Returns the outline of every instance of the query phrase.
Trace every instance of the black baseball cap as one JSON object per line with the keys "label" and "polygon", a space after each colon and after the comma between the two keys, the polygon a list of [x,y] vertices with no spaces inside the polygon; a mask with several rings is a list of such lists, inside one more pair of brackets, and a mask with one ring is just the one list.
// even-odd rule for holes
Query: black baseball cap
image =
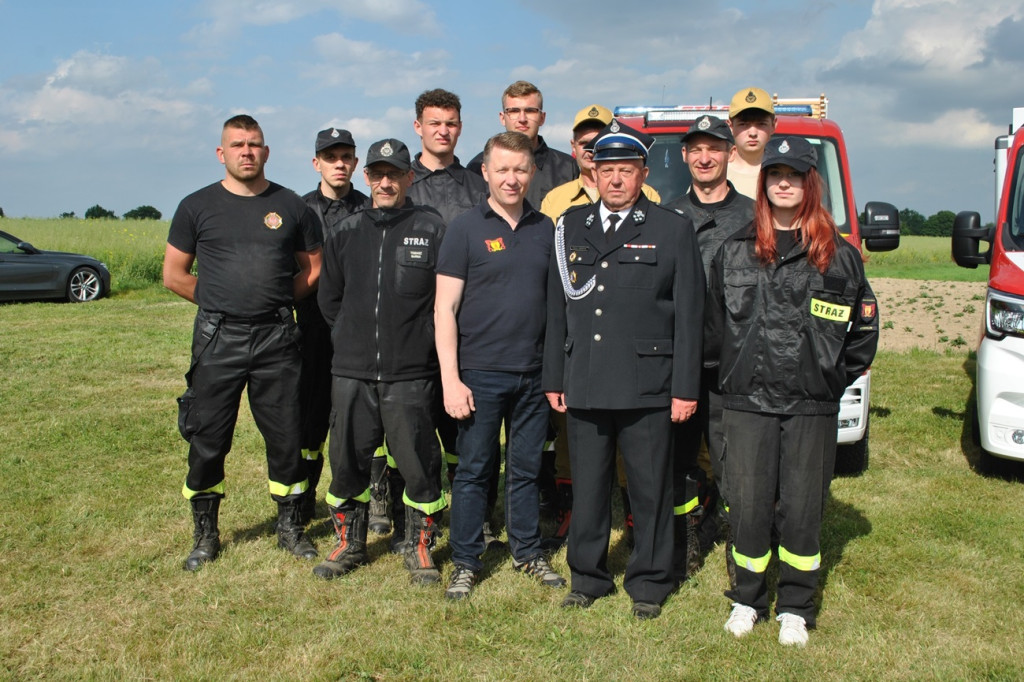
{"label": "black baseball cap", "polygon": [[761,165],[762,168],[774,165],[787,165],[804,174],[811,168],[816,168],[817,162],[817,152],[808,140],[799,136],[783,136],[781,137],[774,137],[767,143]]}
{"label": "black baseball cap", "polygon": [[684,143],[691,137],[701,134],[724,140],[731,144],[735,144],[734,137],[730,127],[726,121],[717,117],[705,114],[696,119],[682,139]]}
{"label": "black baseball cap", "polygon": [[404,171],[411,169],[411,159],[409,150],[403,142],[393,138],[388,138],[374,143],[369,147],[364,167],[368,167],[376,163],[386,163]]}
{"label": "black baseball cap", "polygon": [[354,148],[356,145],[351,134],[348,130],[333,128],[320,131],[317,135],[315,146],[315,154],[331,147],[341,145],[350,146]]}

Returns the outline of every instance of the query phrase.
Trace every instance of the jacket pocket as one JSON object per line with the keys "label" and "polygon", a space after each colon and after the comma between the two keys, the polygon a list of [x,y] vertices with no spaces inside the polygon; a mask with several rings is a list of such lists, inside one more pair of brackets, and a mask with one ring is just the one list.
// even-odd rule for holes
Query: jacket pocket
{"label": "jacket pocket", "polygon": [[755,314],[758,285],[759,268],[752,267],[748,268],[733,268],[725,269],[723,273],[723,300],[725,309],[730,322],[742,324],[750,321]]}
{"label": "jacket pocket", "polygon": [[640,288],[649,289],[655,287],[655,277],[657,266],[657,254],[655,249],[637,249],[624,247],[617,252],[618,270],[617,282],[621,286],[629,288]]}
{"label": "jacket pocket", "polygon": [[398,295],[414,297],[419,296],[429,295],[435,286],[434,259],[433,251],[429,247],[413,246],[400,246],[397,252],[395,274],[395,290]]}
{"label": "jacket pocket", "polygon": [[647,396],[668,395],[671,389],[672,361],[673,344],[671,339],[643,339],[635,341],[637,390],[639,396]]}

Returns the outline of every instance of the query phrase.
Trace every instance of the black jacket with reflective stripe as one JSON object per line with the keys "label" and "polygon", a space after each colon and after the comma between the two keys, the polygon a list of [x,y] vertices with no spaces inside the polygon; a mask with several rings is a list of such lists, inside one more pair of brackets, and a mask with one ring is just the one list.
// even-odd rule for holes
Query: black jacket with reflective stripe
{"label": "black jacket with reflective stripe", "polygon": [[878,304],[865,276],[860,252],[837,235],[838,249],[824,275],[808,262],[805,248],[800,243],[769,266],[762,266],[755,256],[755,233],[753,223],[727,239],[712,260],[705,317],[705,365],[718,365],[718,384],[725,408],[777,414],[836,414],[845,388],[870,367],[878,342]]}

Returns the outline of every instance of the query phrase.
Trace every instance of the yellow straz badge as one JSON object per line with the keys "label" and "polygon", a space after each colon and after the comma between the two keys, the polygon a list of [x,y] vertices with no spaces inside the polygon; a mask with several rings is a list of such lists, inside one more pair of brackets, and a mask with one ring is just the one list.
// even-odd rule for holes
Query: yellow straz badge
{"label": "yellow straz badge", "polygon": [[812,298],[810,304],[810,310],[811,314],[817,317],[837,322],[849,322],[851,315],[851,307],[840,305]]}
{"label": "yellow straz badge", "polygon": [[272,230],[276,230],[280,228],[283,223],[281,216],[275,212],[270,212],[264,218],[264,223],[266,227]]}

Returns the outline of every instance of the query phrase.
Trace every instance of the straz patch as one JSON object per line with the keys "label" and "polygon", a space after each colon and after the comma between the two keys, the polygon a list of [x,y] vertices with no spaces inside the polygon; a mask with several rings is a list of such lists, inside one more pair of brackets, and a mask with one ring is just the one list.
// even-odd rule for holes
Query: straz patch
{"label": "straz patch", "polygon": [[491,240],[485,240],[485,244],[487,248],[488,252],[497,252],[502,251],[506,249],[503,238],[499,238]]}
{"label": "straz patch", "polygon": [[812,298],[810,304],[810,311],[813,316],[837,322],[849,322],[851,317],[851,307],[828,302]]}
{"label": "straz patch", "polygon": [[263,222],[266,227],[272,230],[278,230],[283,224],[283,220],[279,214],[275,212],[269,212],[264,218]]}

